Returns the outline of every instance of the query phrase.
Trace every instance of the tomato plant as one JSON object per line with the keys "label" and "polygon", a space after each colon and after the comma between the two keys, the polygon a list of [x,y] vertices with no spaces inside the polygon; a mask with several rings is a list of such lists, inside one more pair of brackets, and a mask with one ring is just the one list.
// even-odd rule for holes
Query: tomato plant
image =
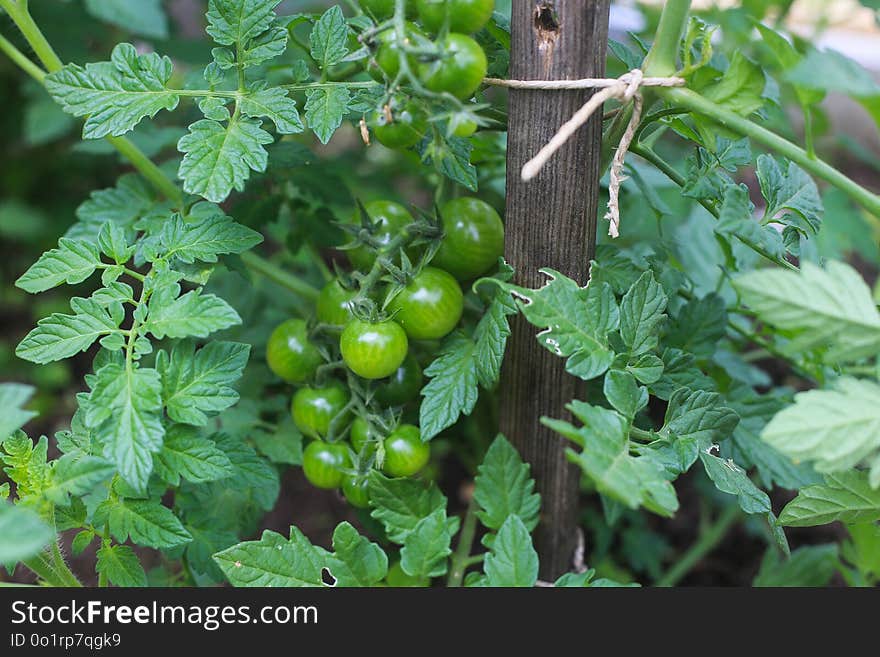
{"label": "tomato plant", "polygon": [[[202,41],[160,2],[48,3],[0,0],[0,80],[9,145],[0,172],[0,298],[10,323],[0,348],[4,382],[0,386],[0,551],[4,583],[118,586],[298,585],[327,586],[606,586],[635,584],[876,585],[880,580],[880,319],[877,157],[867,146],[876,134],[880,86],[856,61],[790,33],[789,2],[749,2],[724,10],[694,10],[683,0],[639,10],[644,26],[607,48],[608,83],[509,79],[532,53],[515,45],[536,32],[548,67],[574,43],[599,48],[607,33],[577,34],[571,2],[523,20],[523,5],[483,0],[365,0],[287,14],[278,0],[207,0]],[[521,111],[532,92],[553,109],[598,85],[617,94],[532,177],[518,168],[547,145],[549,127]],[[559,536],[546,511],[564,503],[584,541],[560,570],[535,531]],[[619,237],[606,237],[605,210],[590,206],[567,231],[531,230],[600,197],[620,217]],[[863,135],[842,135],[829,94],[846,94],[864,109]],[[571,494],[559,495],[541,449],[577,473]],[[506,422],[524,401],[543,405],[527,428]],[[548,163],[588,159],[597,176],[582,177]],[[584,281],[553,259],[568,247],[578,254]],[[544,191],[526,217],[519,199],[525,184]],[[309,515],[338,513],[332,535]],[[295,525],[289,532],[258,531],[288,516]],[[547,261],[532,269],[520,261],[525,253]],[[817,35],[834,16],[816,17]],[[581,71],[579,59],[558,70]]]}

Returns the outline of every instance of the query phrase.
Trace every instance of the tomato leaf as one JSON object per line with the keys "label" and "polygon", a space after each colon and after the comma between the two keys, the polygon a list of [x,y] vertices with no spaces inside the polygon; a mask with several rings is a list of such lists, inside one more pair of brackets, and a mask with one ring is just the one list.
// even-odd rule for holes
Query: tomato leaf
{"label": "tomato leaf", "polygon": [[880,519],[880,487],[872,487],[868,474],[863,471],[851,470],[825,476],[824,482],[805,487],[799,491],[797,497],[786,505],[779,517],[781,525],[801,527],[827,524],[838,520],[848,524],[873,523]]}
{"label": "tomato leaf", "polygon": [[147,586],[147,579],[146,574],[137,556],[131,547],[123,545],[103,545],[97,550],[96,573],[106,576],[111,583],[120,587],[142,587]]}
{"label": "tomato leaf", "polygon": [[347,522],[341,522],[334,531],[332,540],[334,552],[328,560],[328,570],[335,579],[337,587],[367,587],[374,586],[385,578],[388,570],[388,558],[384,551],[376,544],[361,536],[353,526]]}
{"label": "tomato leaf", "polygon": [[475,479],[474,499],[480,508],[477,514],[482,523],[490,529],[498,531],[510,515],[519,516],[528,530],[533,530],[538,522],[541,498],[534,490],[535,482],[530,476],[530,465],[523,462],[517,451],[504,436],[499,434],[488,449]]}
{"label": "tomato leaf", "polygon": [[451,546],[452,534],[450,530],[450,524],[444,508],[440,508],[418,521],[411,531],[406,535],[401,552],[401,566],[405,573],[413,577],[436,577],[444,575],[447,571],[448,565],[448,557],[452,554]]}
{"label": "tomato leaf", "polygon": [[528,530],[519,516],[511,514],[501,527],[492,545],[491,552],[485,556],[485,570],[488,586],[501,587],[533,587],[537,581],[538,573],[538,555],[533,547]]}
{"label": "tomato leaf", "polygon": [[306,537],[295,527],[291,526],[289,540],[274,531],[264,530],[260,540],[240,543],[214,555],[214,559],[233,586],[284,587],[323,587],[322,570],[326,559],[324,551],[312,545]]}

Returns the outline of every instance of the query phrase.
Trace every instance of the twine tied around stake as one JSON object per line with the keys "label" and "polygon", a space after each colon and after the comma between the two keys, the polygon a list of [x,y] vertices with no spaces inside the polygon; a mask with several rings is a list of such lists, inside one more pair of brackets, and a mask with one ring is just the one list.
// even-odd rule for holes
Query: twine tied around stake
{"label": "twine tied around stake", "polygon": [[609,236],[618,238],[620,221],[619,197],[620,185],[625,179],[623,172],[625,156],[634,137],[640,121],[643,104],[640,88],[653,86],[664,87],[676,87],[685,85],[685,79],[678,77],[646,77],[640,69],[634,69],[618,78],[591,78],[572,80],[507,80],[495,78],[487,78],[483,81],[491,85],[519,89],[562,90],[585,89],[600,89],[567,121],[562,125],[554,136],[522,167],[521,176],[524,181],[533,179],[556,151],[563,146],[582,125],[608,100],[615,99],[624,104],[632,102],[632,115],[612,160],[609,177],[609,196],[608,211],[604,217],[609,220]]}

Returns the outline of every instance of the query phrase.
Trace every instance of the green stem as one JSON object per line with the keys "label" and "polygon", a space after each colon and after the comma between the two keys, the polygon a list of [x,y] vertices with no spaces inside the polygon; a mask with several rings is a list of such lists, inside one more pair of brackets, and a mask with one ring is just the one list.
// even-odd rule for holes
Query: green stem
{"label": "green stem", "polygon": [[64,561],[57,544],[56,538],[49,552],[43,552],[21,563],[47,584],[54,587],[81,587],[82,585]]}
{"label": "green stem", "polygon": [[178,208],[182,207],[184,200],[183,194],[179,187],[151,160],[131,141],[124,137],[107,137],[106,140],[118,150],[138,171],[145,178],[164,196]]}
{"label": "green stem", "polygon": [[673,75],[677,69],[677,60],[683,34],[686,29],[691,0],[667,0],[663,8],[653,44],[643,63],[642,68],[646,75],[661,77]]}
{"label": "green stem", "polygon": [[732,504],[724,509],[713,524],[700,533],[699,538],[663,576],[655,582],[655,587],[673,587],[690,572],[704,557],[718,546],[732,527],[740,517],[740,508]]}
{"label": "green stem", "polygon": [[743,136],[748,137],[794,162],[810,173],[824,180],[845,193],[856,202],[876,216],[880,216],[880,197],[860,185],[821,159],[813,158],[804,150],[786,139],[690,90],[683,88],[657,88],[657,93],[670,103],[684,107],[709,119]]}
{"label": "green stem", "polygon": [[273,263],[250,252],[240,254],[241,259],[248,268],[283,287],[310,301],[315,301],[320,293],[318,289],[299,278],[285,271]]}
{"label": "green stem", "polygon": [[[685,186],[685,180],[683,176],[653,150],[634,143],[630,148],[631,152],[641,157],[653,165],[679,187]],[[783,258],[778,257],[772,254],[758,244],[738,234],[737,238],[761,256],[772,262],[792,271],[798,271],[797,267]],[[699,203],[717,219],[719,218],[719,210],[706,199],[699,199]]]}
{"label": "green stem", "polygon": [[12,61],[38,82],[42,83],[45,77],[46,73],[19,50],[6,38],[0,35],[0,50],[9,56]]}
{"label": "green stem", "polygon": [[50,74],[63,68],[63,63],[32,18],[25,4],[13,2],[12,0],[0,0],[0,5],[9,15],[19,29],[38,58]]}
{"label": "green stem", "polygon": [[476,510],[476,502],[472,497],[468,505],[455,553],[453,554],[449,577],[448,576],[447,586],[452,588],[461,586],[463,581],[465,572],[468,565],[468,561],[471,557],[471,551],[476,532],[477,521]]}

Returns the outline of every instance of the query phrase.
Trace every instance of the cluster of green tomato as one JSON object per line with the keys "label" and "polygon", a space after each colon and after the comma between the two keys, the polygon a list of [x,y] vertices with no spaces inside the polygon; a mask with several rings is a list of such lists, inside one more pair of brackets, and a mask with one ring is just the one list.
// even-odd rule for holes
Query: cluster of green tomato
{"label": "cluster of green tomato", "polygon": [[[303,468],[306,478],[318,488],[339,489],[353,506],[367,507],[366,473],[375,466],[394,478],[416,475],[430,460],[430,445],[422,441],[418,426],[398,421],[406,405],[418,398],[422,382],[422,368],[410,348],[412,340],[428,352],[459,323],[465,306],[461,282],[472,280],[491,269],[503,252],[504,228],[498,213],[482,200],[464,197],[448,201],[439,212],[442,235],[430,263],[422,262],[394,286],[379,280],[379,290],[345,286],[342,279],[333,279],[321,291],[316,303],[315,323],[293,318],[278,325],[269,337],[266,356],[270,369],[287,382],[302,385],[294,394],[291,409],[295,424],[310,441],[303,451]],[[357,274],[350,278],[362,283],[381,256],[388,263],[397,255],[389,251],[404,242],[416,222],[406,207],[390,201],[374,201],[362,207],[371,229],[370,244],[360,243],[345,251]],[[353,401],[352,387],[319,367],[333,361],[335,354],[341,354],[341,366],[330,371],[348,370],[369,394]],[[367,297],[374,311],[367,315],[361,312],[359,302]],[[378,420],[390,409],[393,422]],[[404,250],[415,251],[410,243]]]}
{"label": "cluster of green tomato", "polygon": [[[403,43],[399,43],[399,35],[393,27],[380,31],[372,41],[373,52],[366,71],[377,81],[395,80],[400,71],[401,45],[406,49],[406,61],[411,71],[417,75],[422,85],[431,92],[448,93],[462,100],[471,97],[480,85],[487,72],[487,58],[481,46],[469,35],[483,28],[491,17],[495,0],[407,0],[407,16],[417,17],[421,27],[414,22],[406,21]],[[379,142],[390,148],[407,148],[418,143],[428,130],[428,120],[425,111],[412,99],[392,98],[388,104],[372,113],[368,122]],[[360,0],[364,10],[378,20],[389,18],[394,11],[394,0]],[[457,121],[452,133],[463,138],[472,134],[478,126],[471,120]],[[433,42],[429,34],[438,35]]]}

